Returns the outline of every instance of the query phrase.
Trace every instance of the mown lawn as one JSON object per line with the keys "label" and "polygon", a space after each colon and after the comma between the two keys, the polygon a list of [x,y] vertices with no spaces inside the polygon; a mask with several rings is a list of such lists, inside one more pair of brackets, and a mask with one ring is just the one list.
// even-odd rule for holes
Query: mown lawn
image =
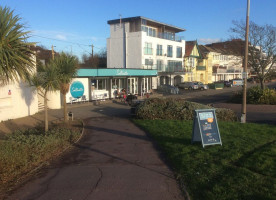
{"label": "mown lawn", "polygon": [[36,128],[14,132],[14,133],[6,135],[4,139],[0,139],[0,199],[10,190],[16,185],[22,181],[22,177],[26,176],[29,172],[33,170],[37,167],[54,158],[62,152],[67,148],[80,137],[82,128],[82,123],[77,121],[72,124],[59,124],[58,126],[52,127],[49,131],[45,133],[43,128]]}
{"label": "mown lawn", "polygon": [[201,143],[197,143],[191,144],[192,130],[192,121],[162,120],[133,120],[136,124],[144,129],[157,143],[163,153],[171,164],[181,185],[184,184],[192,200],[216,200],[231,199],[235,200],[242,199],[255,200],[269,200],[276,199],[276,126],[261,124],[254,124],[250,123],[244,124],[232,122],[218,122],[223,146],[217,145],[202,147]]}

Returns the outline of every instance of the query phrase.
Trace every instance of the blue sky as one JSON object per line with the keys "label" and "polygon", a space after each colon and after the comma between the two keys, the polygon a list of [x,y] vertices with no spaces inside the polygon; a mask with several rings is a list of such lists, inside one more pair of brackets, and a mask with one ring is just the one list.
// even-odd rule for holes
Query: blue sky
{"label": "blue sky", "polygon": [[[186,29],[186,31],[181,33],[187,41],[196,39],[201,43],[209,43],[228,39],[230,34],[228,30],[232,25],[232,20],[245,20],[247,0],[177,0],[173,1],[157,0],[73,0],[1,0],[0,5],[9,7],[22,17],[22,21],[26,24],[28,30],[32,31],[32,36],[31,41],[38,42],[38,45],[42,45],[49,49],[54,45],[56,51],[60,51],[71,52],[78,56],[90,53],[92,48],[89,45],[93,44],[95,53],[106,47],[106,40],[109,36],[109,29],[108,20],[117,19],[121,16],[126,17],[142,16],[165,23],[174,25]],[[276,26],[276,17],[275,13],[276,5],[276,0],[251,0],[250,19],[258,24],[271,24]]]}

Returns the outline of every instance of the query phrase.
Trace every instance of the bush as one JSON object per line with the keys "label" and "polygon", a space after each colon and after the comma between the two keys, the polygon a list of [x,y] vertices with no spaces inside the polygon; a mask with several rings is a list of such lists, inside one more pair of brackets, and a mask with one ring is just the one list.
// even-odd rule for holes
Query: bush
{"label": "bush", "polygon": [[30,129],[23,131],[17,131],[11,134],[6,136],[5,140],[0,140],[0,200],[1,198],[1,193],[5,191],[5,188],[9,188],[9,185],[12,184],[13,180],[16,180],[26,173],[58,154],[79,138],[80,134],[79,130],[72,128],[71,129],[60,127],[62,128],[57,127],[52,129],[45,133],[42,128],[36,128]]}
{"label": "bush", "polygon": [[[199,109],[209,109],[213,108],[213,107],[193,102],[190,102],[183,99],[173,99],[169,98],[165,99],[153,98],[152,99],[148,99],[144,101],[144,102],[137,106],[136,111],[136,117],[140,119],[149,119],[153,120],[156,119],[160,119],[185,120],[193,120],[194,116],[194,110]],[[229,110],[231,109],[218,108],[216,111],[217,119],[223,121],[237,121],[237,117],[233,110]]]}
{"label": "bush", "polygon": [[[276,105],[276,94],[275,90],[267,88],[262,90],[259,86],[255,86],[250,88],[247,90],[247,103],[250,104],[263,104]],[[242,91],[238,91],[240,92],[235,93],[231,99],[230,102],[235,103],[242,103]]]}

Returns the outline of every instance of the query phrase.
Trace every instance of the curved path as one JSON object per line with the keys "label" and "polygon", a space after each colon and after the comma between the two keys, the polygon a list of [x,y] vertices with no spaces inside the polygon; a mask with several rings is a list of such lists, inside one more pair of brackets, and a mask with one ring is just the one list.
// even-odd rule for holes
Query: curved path
{"label": "curved path", "polygon": [[102,106],[87,106],[76,108],[71,108],[75,116],[85,119],[85,134],[81,141],[68,153],[64,155],[56,162],[45,169],[42,173],[19,189],[12,194],[8,199],[34,199],[83,200],[87,199],[106,200],[110,199],[115,200],[139,200],[184,199],[171,171],[163,161],[155,149],[152,143],[143,131],[130,122],[129,118],[129,107],[127,106],[113,103]]}

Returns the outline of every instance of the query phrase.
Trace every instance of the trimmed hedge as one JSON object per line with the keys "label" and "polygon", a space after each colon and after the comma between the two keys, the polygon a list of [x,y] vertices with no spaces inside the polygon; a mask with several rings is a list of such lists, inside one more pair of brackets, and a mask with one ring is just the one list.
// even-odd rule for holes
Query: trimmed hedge
{"label": "trimmed hedge", "polygon": [[[256,86],[249,88],[247,91],[247,103],[250,104],[261,104],[276,105],[276,91],[268,88],[262,89],[258,86]],[[238,91],[240,92],[235,93],[231,99],[230,98],[230,102],[235,103],[242,103],[242,91]]]}
{"label": "trimmed hedge", "polygon": [[[140,104],[136,108],[136,117],[139,119],[148,119],[152,120],[156,119],[187,120],[193,120],[194,116],[194,110],[199,109],[209,109],[213,108],[213,107],[193,102],[190,102],[183,99],[178,99],[166,98],[162,99],[156,98],[152,98],[146,100]],[[237,117],[233,110],[222,108],[217,108],[216,113],[217,119],[221,121],[237,121]]]}

